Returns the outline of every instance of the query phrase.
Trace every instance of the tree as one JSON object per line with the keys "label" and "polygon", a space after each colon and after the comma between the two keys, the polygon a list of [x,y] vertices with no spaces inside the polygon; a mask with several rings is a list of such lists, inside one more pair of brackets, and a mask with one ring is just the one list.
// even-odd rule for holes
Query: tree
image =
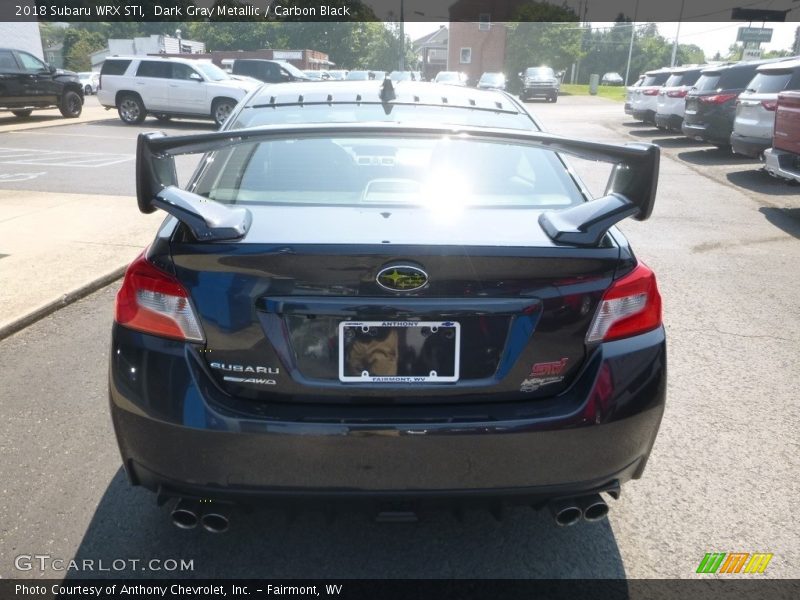
{"label": "tree", "polygon": [[66,69],[77,71],[87,71],[91,69],[90,54],[105,47],[107,38],[99,33],[76,27],[68,27],[64,33],[63,44],[64,65]]}

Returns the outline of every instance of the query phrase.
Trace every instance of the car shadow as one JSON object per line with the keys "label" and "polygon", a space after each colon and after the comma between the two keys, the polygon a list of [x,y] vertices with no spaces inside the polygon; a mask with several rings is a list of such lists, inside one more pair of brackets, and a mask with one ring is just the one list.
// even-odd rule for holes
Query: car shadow
{"label": "car shadow", "polygon": [[726,176],[729,182],[735,185],[751,191],[772,196],[789,196],[796,197],[800,192],[800,186],[784,180],[772,177],[764,169],[753,169],[728,173]]}
{"label": "car shadow", "polygon": [[800,240],[800,208],[787,208],[761,207],[759,210],[769,222],[782,230]]}
{"label": "car shadow", "polygon": [[703,166],[739,165],[746,166],[749,164],[755,165],[759,163],[758,159],[750,158],[735,154],[728,148],[707,147],[706,149],[689,151],[678,153],[678,158],[688,163]]}
{"label": "car shadow", "polygon": [[[257,578],[596,578],[624,579],[625,571],[610,522],[580,523],[563,529],[555,525],[549,513],[523,507],[508,509],[502,521],[495,520],[488,511],[466,511],[461,521],[449,512],[437,511],[422,514],[418,523],[377,523],[362,514],[340,514],[328,522],[321,513],[301,513],[291,520],[285,513],[272,510],[232,511],[229,532],[214,535],[199,528],[180,530],[172,525],[169,515],[172,503],[156,508],[154,495],[140,488],[129,487],[121,468],[109,483],[76,553],[75,560],[101,560],[106,566],[125,558],[128,564],[118,562],[119,570],[71,573],[72,577],[156,578],[160,577]],[[166,560],[193,561],[191,570],[152,571],[146,568],[153,558],[166,568],[174,566]],[[142,563],[131,569],[129,559],[142,559]]]}
{"label": "car shadow", "polygon": [[154,118],[147,118],[141,124],[135,125],[130,125],[125,123],[118,118],[111,118],[92,122],[93,125],[99,125],[129,129],[139,127],[152,131],[156,129],[177,130],[189,130],[206,129],[210,131],[216,131],[217,127],[212,121],[206,120],[195,120],[183,119],[177,120],[173,119],[165,122],[161,122]]}
{"label": "car shadow", "polygon": [[644,138],[645,137],[649,138],[661,136],[675,136],[674,132],[659,129],[651,125],[649,129],[638,129],[628,132],[631,136]]}
{"label": "car shadow", "polygon": [[34,113],[30,116],[21,118],[12,115],[0,117],[0,126],[9,125],[24,125],[42,123],[54,121],[63,121],[67,124],[70,124],[70,120],[59,114],[55,115],[43,115]]}

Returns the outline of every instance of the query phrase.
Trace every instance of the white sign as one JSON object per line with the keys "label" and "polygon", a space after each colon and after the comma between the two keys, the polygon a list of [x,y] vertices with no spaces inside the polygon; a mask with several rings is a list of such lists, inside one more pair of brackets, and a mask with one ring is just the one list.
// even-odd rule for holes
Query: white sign
{"label": "white sign", "polygon": [[763,49],[758,47],[748,47],[743,49],[742,61],[750,61],[759,60],[762,56]]}
{"label": "white sign", "polygon": [[273,59],[278,60],[302,60],[302,51],[273,51]]}

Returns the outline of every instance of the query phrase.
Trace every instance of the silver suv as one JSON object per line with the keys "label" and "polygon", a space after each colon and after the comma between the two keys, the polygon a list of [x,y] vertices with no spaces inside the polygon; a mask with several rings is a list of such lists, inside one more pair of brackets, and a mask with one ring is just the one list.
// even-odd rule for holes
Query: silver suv
{"label": "silver suv", "polygon": [[248,78],[234,78],[209,61],[169,57],[152,57],[148,56],[118,57],[108,57],[102,66],[97,96],[100,104],[108,108],[116,108],[122,121],[129,124],[139,124],[150,114],[161,120],[166,121],[173,117],[210,118],[219,126],[226,120],[237,103],[251,91],[261,86],[261,82]]}
{"label": "silver suv", "polygon": [[737,101],[733,131],[730,137],[731,146],[734,153],[755,158],[761,158],[765,150],[772,146],[773,129],[778,98],[778,94],[783,91],[800,89],[800,58],[767,64],[758,67],[756,74],[739,97]]}

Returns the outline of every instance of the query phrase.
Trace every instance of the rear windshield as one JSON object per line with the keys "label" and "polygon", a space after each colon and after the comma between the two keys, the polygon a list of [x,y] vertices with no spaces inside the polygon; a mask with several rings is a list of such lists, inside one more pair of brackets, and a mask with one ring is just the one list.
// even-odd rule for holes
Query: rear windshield
{"label": "rear windshield", "polygon": [[505,75],[498,73],[484,73],[480,79],[480,83],[503,83],[505,79]]}
{"label": "rear windshield", "polygon": [[672,74],[666,81],[664,85],[666,87],[691,86],[697,81],[700,75],[700,71],[687,71],[685,72]]}
{"label": "rear windshield", "polygon": [[751,80],[747,86],[747,91],[758,93],[777,93],[786,89],[792,76],[792,71],[784,72],[768,72],[757,73],[755,77]]}
{"label": "rear windshield", "polygon": [[123,75],[132,61],[128,60],[106,60],[101,67],[101,74],[106,75]]}
{"label": "rear windshield", "polygon": [[231,204],[330,206],[421,206],[452,211],[468,207],[561,208],[583,203],[583,198],[554,152],[522,144],[470,140],[448,137],[398,137],[383,135],[379,137],[315,137],[275,140],[243,144],[218,151],[200,177],[194,191],[213,200]]}
{"label": "rear windshield", "polygon": [[703,92],[713,91],[712,90],[717,90],[720,79],[720,73],[707,73],[700,76],[695,84],[693,89]]}
{"label": "rear windshield", "polygon": [[351,123],[365,121],[403,121],[520,129],[531,130],[536,128],[534,122],[526,114],[510,111],[506,112],[453,107],[409,104],[390,104],[388,113],[380,103],[360,103],[342,104],[317,104],[280,106],[276,108],[262,107],[245,107],[239,114],[236,121],[231,125],[232,130],[274,124],[317,123]]}
{"label": "rear windshield", "polygon": [[666,81],[669,77],[669,73],[665,72],[651,75],[646,75],[641,85],[646,87],[647,86],[662,86]]}
{"label": "rear windshield", "polygon": [[719,86],[722,89],[743,89],[749,86],[747,85],[756,73],[757,64],[752,66],[737,68],[732,68],[725,71],[722,74]]}

